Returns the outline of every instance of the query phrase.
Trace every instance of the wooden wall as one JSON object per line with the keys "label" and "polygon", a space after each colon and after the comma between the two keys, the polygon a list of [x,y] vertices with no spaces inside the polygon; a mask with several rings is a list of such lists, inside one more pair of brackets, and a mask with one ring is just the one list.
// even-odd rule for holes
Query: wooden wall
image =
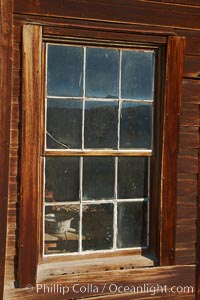
{"label": "wooden wall", "polygon": [[[4,299],[63,299],[61,296],[40,295],[35,292],[28,293],[24,290],[14,288],[15,281],[17,246],[17,214],[19,187],[19,169],[20,149],[19,144],[21,123],[21,90],[22,54],[21,33],[23,23],[38,23],[65,24],[76,18],[86,20],[103,21],[122,22],[139,30],[142,28],[150,31],[161,32],[171,32],[186,37],[186,47],[182,96],[182,106],[180,120],[180,147],[178,159],[177,231],[176,238],[176,266],[170,267],[161,267],[137,270],[121,270],[114,273],[110,271],[99,274],[92,273],[80,279],[80,275],[60,277],[58,282],[72,284],[79,280],[96,283],[101,286],[105,283],[114,282],[122,282],[127,284],[154,283],[173,285],[195,285],[196,242],[198,237],[196,228],[197,208],[197,194],[199,139],[198,133],[199,127],[200,81],[200,9],[199,0],[162,0],[158,1],[126,0],[122,1],[118,0],[42,0],[14,0],[13,26],[12,85],[10,132],[9,169],[9,190],[6,262]],[[155,299],[150,294],[143,294],[136,296],[125,294],[121,295],[103,296],[95,299]],[[157,295],[157,299],[195,299],[195,294],[188,295]],[[88,293],[81,296],[88,297],[92,294]]]}

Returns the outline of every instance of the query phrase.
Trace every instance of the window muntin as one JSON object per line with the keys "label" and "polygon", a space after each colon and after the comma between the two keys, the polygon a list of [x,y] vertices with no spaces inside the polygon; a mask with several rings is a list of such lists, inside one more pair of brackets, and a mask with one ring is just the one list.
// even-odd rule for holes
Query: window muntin
{"label": "window muntin", "polygon": [[[152,153],[152,136],[155,52],[151,50],[137,49],[124,49],[47,44],[47,62],[46,123],[45,193],[44,208],[45,229],[44,254],[56,254],[63,253],[68,254],[97,251],[114,251],[118,249],[129,249],[148,246],[149,240],[149,207],[150,157]],[[124,156],[119,157],[116,152],[120,150]],[[74,150],[74,157],[68,157],[69,153]],[[95,156],[100,149],[102,156]],[[81,156],[76,156],[77,149]],[[92,151],[87,155],[87,149]],[[125,173],[127,181],[123,179]],[[139,155],[134,152],[139,150]]]}

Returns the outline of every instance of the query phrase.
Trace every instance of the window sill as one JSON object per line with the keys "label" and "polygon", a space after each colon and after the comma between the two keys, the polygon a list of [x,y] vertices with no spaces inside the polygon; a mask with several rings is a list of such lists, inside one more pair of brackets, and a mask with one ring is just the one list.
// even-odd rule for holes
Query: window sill
{"label": "window sill", "polygon": [[63,257],[56,261],[50,261],[50,259],[45,258],[43,262],[38,266],[37,277],[37,282],[40,282],[55,278],[55,279],[59,276],[67,275],[82,274],[89,272],[121,270],[128,269],[132,269],[148,267],[152,267],[157,265],[155,258],[149,255],[144,256],[142,255],[119,255],[121,256],[99,258],[101,257],[85,259],[66,261],[64,257]]}

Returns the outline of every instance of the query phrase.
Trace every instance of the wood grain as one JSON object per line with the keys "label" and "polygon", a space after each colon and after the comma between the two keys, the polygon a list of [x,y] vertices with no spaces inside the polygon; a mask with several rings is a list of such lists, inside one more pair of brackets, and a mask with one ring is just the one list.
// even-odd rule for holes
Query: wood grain
{"label": "wood grain", "polygon": [[36,268],[38,259],[39,243],[38,229],[39,229],[38,211],[39,201],[39,177],[38,160],[40,147],[39,142],[40,128],[38,121],[39,112],[41,97],[41,26],[34,26],[29,25],[24,26],[23,37],[23,84],[22,99],[23,103],[22,118],[22,143],[21,156],[22,154],[21,167],[20,218],[19,239],[19,258],[18,277],[20,286],[24,286],[27,284],[34,284],[36,279]]}
{"label": "wood grain", "polygon": [[[109,297],[116,299],[123,299],[122,293],[117,292],[112,295],[109,289],[109,285],[114,283],[118,286],[144,286],[145,283],[147,290],[147,286],[166,285],[167,287],[167,292],[173,286],[186,286],[194,288],[195,280],[194,272],[195,268],[194,266],[177,266],[175,267],[165,267],[149,268],[130,270],[110,271],[97,273],[93,272],[85,274],[78,274],[71,276],[65,275],[61,277],[56,277],[52,276],[52,278],[38,282],[40,284],[47,284],[45,285],[57,284],[61,286],[68,286],[70,289],[68,294],[63,297],[63,295],[57,292],[50,294],[45,293],[41,290],[37,293],[35,287],[32,292],[28,292],[24,289],[11,290],[8,295],[9,300],[20,299],[46,299],[50,300],[57,299],[74,299],[91,298],[101,296],[102,299],[109,299]],[[95,294],[90,291],[86,291],[85,293],[74,293],[72,287],[77,283],[81,285],[92,284],[98,286],[99,292]],[[135,296],[132,292],[127,299],[149,299],[153,296],[148,293],[137,293]],[[189,297],[182,299],[189,299],[190,296],[195,296],[190,289],[190,293],[180,295],[185,296]],[[173,298],[171,293],[170,295],[172,299],[179,299],[179,295],[175,293]],[[158,294],[158,297],[169,296],[168,294]],[[102,293],[104,285],[106,287]],[[129,296],[125,294],[124,297]]]}
{"label": "wood grain", "polygon": [[63,0],[52,1],[46,0],[41,1],[41,0],[30,1],[22,0],[14,0],[14,12],[20,14],[40,15],[60,17],[65,17],[94,20],[104,20],[112,22],[150,24],[160,26],[167,26],[187,28],[200,28],[200,20],[199,16],[200,12],[200,7],[185,6],[181,6],[170,4],[166,5],[165,3],[145,1],[135,0],[134,3],[130,0],[120,1],[122,0],[102,0],[101,2],[97,1],[83,0],[68,0],[67,2]]}
{"label": "wood grain", "polygon": [[200,80],[185,79],[183,80],[182,91],[182,101],[183,105],[186,103],[194,104],[199,105],[200,103]]}
{"label": "wood grain", "polygon": [[198,157],[182,155],[179,155],[178,160],[178,172],[181,173],[191,173],[198,174]]}
{"label": "wood grain", "polygon": [[[199,147],[197,125],[197,110],[200,103],[200,81],[197,77],[199,66],[195,65],[198,60],[200,43],[199,8],[195,7],[199,4],[199,0],[167,0],[133,1],[124,0],[120,7],[119,0],[98,1],[98,9],[96,9],[96,1],[82,1],[74,0],[64,1],[17,0],[13,1],[15,9],[15,21],[13,41],[15,52],[12,57],[13,61],[13,93],[11,114],[12,122],[11,126],[12,130],[10,157],[10,168],[7,245],[6,274],[6,288],[5,299],[50,299],[49,295],[40,295],[29,293],[21,289],[13,289],[15,267],[14,260],[16,253],[16,214],[17,197],[19,190],[18,168],[20,153],[16,136],[21,126],[21,93],[20,89],[21,81],[22,54],[21,33],[22,25],[29,23],[45,24],[52,27],[60,26],[74,29],[81,24],[83,30],[88,29],[91,25],[106,31],[119,30],[119,32],[125,32],[142,34],[166,36],[174,34],[175,28],[178,35],[186,37],[186,57],[186,70],[190,77],[183,80],[181,122],[181,141],[179,155],[178,192],[177,229],[178,239],[176,243],[176,264],[189,264],[195,261],[196,251],[198,256],[197,263],[198,270],[200,270],[199,256],[200,250],[200,235],[197,236],[198,242],[196,250],[194,237],[195,228],[190,221],[190,215],[193,221],[198,187],[196,169],[197,154]],[[162,282],[168,283],[175,274],[177,284],[188,278],[194,281],[195,267],[187,266],[176,271],[176,268],[169,272],[165,268],[161,273],[159,267],[154,270],[145,270],[140,274],[140,278],[154,282],[162,276]],[[139,277],[129,271],[125,271],[116,273],[117,280],[122,281],[128,277],[132,280],[136,276],[136,282]],[[133,299],[131,295],[104,295],[94,298],[101,299]],[[108,281],[116,277],[113,273],[103,274],[98,281]],[[175,295],[173,299],[194,299],[194,295]],[[140,299],[154,299],[154,297],[147,295],[139,295]],[[4,81],[9,84],[12,75],[7,76],[5,72]],[[171,295],[155,297],[158,299],[172,299]],[[199,298],[200,296],[200,272],[196,275],[199,286]],[[55,278],[65,283],[69,277]],[[8,7],[11,1],[0,0]],[[8,57],[10,52],[5,49],[5,57]],[[11,27],[7,27],[8,31],[4,34],[10,34]],[[79,276],[75,275],[72,280],[79,280]],[[8,104],[5,97],[0,100]],[[8,16],[7,24],[11,25]],[[183,238],[186,229],[188,234]],[[92,274],[95,279],[99,276]],[[194,108],[187,105],[194,104]],[[11,93],[7,88],[6,93]],[[188,206],[192,203],[194,207]],[[190,28],[189,31],[183,28]],[[9,45],[12,43],[10,38]]]}
{"label": "wood grain", "polygon": [[1,240],[0,253],[0,298],[3,298],[4,278],[5,263],[6,241],[7,215],[8,193],[8,187],[9,151],[9,140],[10,114],[11,92],[11,88],[6,87],[11,86],[12,62],[11,57],[12,59],[12,1],[8,0],[1,0],[0,3],[0,72],[1,76],[0,83],[0,126],[1,130],[0,149],[0,192],[0,242]]}
{"label": "wood grain", "polygon": [[[198,159],[199,157],[198,166],[198,176],[197,187],[198,185],[197,194],[197,215],[196,238],[197,242],[196,247],[196,298],[199,299],[200,299],[200,138],[199,141],[199,146]],[[200,115],[199,113],[199,117],[200,119]]]}
{"label": "wood grain", "polygon": [[184,77],[187,78],[192,78],[199,79],[200,77],[200,56],[195,56],[187,55],[186,57],[185,55],[184,70]]}
{"label": "wood grain", "polygon": [[166,5],[170,3],[172,3],[176,5],[183,4],[181,5],[190,6],[195,6],[200,7],[200,5],[199,0],[151,0],[149,1],[156,2],[162,2],[166,4]]}
{"label": "wood grain", "polygon": [[[163,146],[163,168],[162,175],[163,179],[162,192],[162,213],[161,236],[161,264],[164,265],[175,264],[175,259],[174,255],[175,247],[175,239],[176,217],[176,191],[177,165],[178,143],[177,138],[179,134],[179,119],[181,104],[182,77],[184,53],[185,38],[173,37],[169,39],[168,44],[166,80],[166,97],[164,121]],[[178,64],[179,68],[176,67]]]}

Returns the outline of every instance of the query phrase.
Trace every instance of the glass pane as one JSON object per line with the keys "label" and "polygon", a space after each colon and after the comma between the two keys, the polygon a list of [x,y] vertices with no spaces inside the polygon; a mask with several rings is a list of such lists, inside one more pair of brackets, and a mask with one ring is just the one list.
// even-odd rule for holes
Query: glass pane
{"label": "glass pane", "polygon": [[115,170],[115,157],[84,157],[83,160],[83,200],[90,200],[113,199],[114,195]]}
{"label": "glass pane", "polygon": [[117,148],[118,116],[118,102],[92,101],[86,101],[85,110],[85,148]]}
{"label": "glass pane", "polygon": [[73,100],[67,101],[69,100],[48,99],[47,104],[47,148],[56,149],[78,148],[82,148],[82,102],[77,100]]}
{"label": "glass pane", "polygon": [[98,205],[83,205],[83,225],[82,229],[83,233],[82,240],[82,244],[83,250],[100,250],[111,249],[113,246],[113,204],[102,204]]}
{"label": "glass pane", "polygon": [[89,97],[115,98],[119,97],[118,96],[118,88],[119,66],[119,51],[117,50],[98,48],[87,48],[86,57],[86,96]]}
{"label": "glass pane", "polygon": [[47,74],[47,94],[50,96],[82,96],[83,92],[83,49],[82,47],[51,45],[49,45],[48,48]]}
{"label": "glass pane", "polygon": [[45,254],[59,253],[68,252],[78,252],[79,242],[79,205],[66,205],[64,206],[46,206],[45,209]]}
{"label": "glass pane", "polygon": [[45,176],[45,202],[78,201],[79,199],[79,163],[80,159],[77,157],[46,157]]}
{"label": "glass pane", "polygon": [[120,148],[142,148],[151,149],[152,141],[152,104],[143,104],[128,102],[123,102],[122,105],[121,117],[120,130]]}
{"label": "glass pane", "polygon": [[121,199],[130,199],[143,198],[147,197],[148,193],[148,158],[142,157],[119,157],[118,160],[118,198]]}
{"label": "glass pane", "polygon": [[131,203],[127,202],[125,203],[118,203],[118,216],[117,220],[118,224],[117,246],[118,248],[122,248],[137,247],[146,246],[147,242],[147,204],[144,202],[133,202]]}
{"label": "glass pane", "polygon": [[121,86],[121,95],[123,99],[153,99],[153,94],[154,72],[154,52],[130,51],[122,51],[122,63]]}

